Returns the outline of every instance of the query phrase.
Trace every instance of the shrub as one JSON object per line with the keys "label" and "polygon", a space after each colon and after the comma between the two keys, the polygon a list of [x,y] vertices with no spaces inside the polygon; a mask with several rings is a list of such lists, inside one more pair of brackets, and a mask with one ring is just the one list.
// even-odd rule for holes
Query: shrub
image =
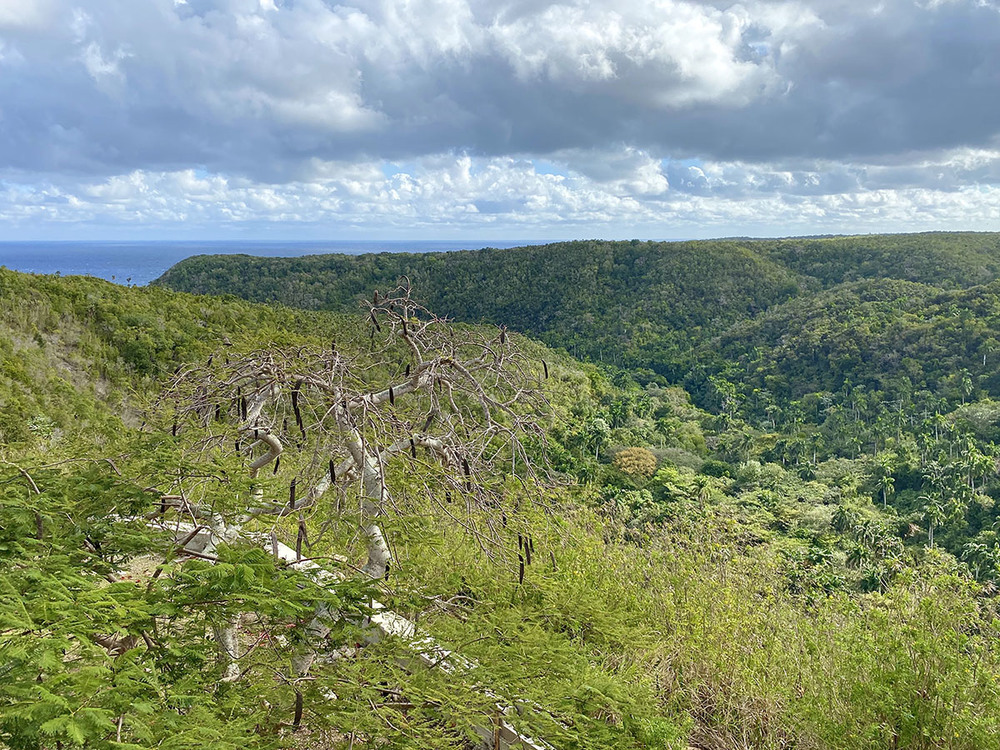
{"label": "shrub", "polygon": [[657,461],[652,452],[645,448],[639,447],[631,447],[624,449],[616,454],[613,460],[614,466],[625,474],[634,477],[650,478],[655,472],[657,467]]}

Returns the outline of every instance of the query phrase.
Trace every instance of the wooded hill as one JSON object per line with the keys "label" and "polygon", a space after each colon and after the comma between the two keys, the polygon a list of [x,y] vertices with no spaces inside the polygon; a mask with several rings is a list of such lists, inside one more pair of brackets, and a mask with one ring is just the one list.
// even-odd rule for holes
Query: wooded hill
{"label": "wooded hill", "polygon": [[[958,251],[935,250],[954,274],[953,289],[931,288],[925,279],[857,281],[816,249],[808,279],[773,247],[766,255],[752,243],[683,244],[703,278],[685,281],[680,258],[671,273],[639,265],[692,299],[708,288],[743,309],[703,300],[689,311],[674,297],[657,303],[705,322],[675,335],[677,376],[598,369],[495,326],[445,326],[393,292],[395,280],[344,294],[349,315],[73,279],[0,273],[0,745],[12,748],[228,748],[493,747],[476,729],[495,726],[499,704],[515,729],[558,748],[984,748],[1000,742],[997,427],[1000,415],[977,341],[992,325],[991,285],[963,288],[958,278],[990,254],[962,234]],[[463,660],[398,635],[369,644],[375,598]],[[158,521],[211,527],[215,545],[194,550]],[[387,539],[392,565],[368,576],[377,537]],[[616,317],[577,289],[558,293],[608,320]],[[609,261],[653,246],[596,242]],[[297,547],[319,570],[280,562],[272,552]],[[467,378],[452,362],[476,362],[487,351],[485,377]],[[344,264],[423,263],[413,256],[370,256]],[[389,492],[381,515],[368,512],[373,484]],[[919,238],[887,238],[881,259]],[[884,362],[875,353],[891,343],[907,354]],[[464,289],[450,293],[485,305],[492,297]],[[774,360],[753,350],[783,345],[788,353]],[[762,276],[743,285],[739,267],[757,269]],[[555,304],[523,299],[565,321]],[[932,273],[926,258],[906,273]],[[330,631],[314,626],[322,608]],[[582,262],[588,243],[571,243]],[[907,378],[891,376],[907,360]]]}
{"label": "wooded hill", "polygon": [[792,299],[800,299],[842,283],[870,279],[892,279],[930,285],[940,289],[959,289],[990,282],[1000,273],[1000,234],[930,234],[774,240],[722,240],[668,243],[581,241],[511,249],[419,254],[327,255],[283,259],[242,256],[199,256],[181,262],[153,283],[188,292],[236,295],[259,302],[276,301],[304,309],[357,310],[358,301],[372,289],[392,286],[405,275],[429,306],[457,320],[501,324],[531,334],[574,355],[635,370],[643,367],[678,383],[692,365],[691,350],[734,325]]}

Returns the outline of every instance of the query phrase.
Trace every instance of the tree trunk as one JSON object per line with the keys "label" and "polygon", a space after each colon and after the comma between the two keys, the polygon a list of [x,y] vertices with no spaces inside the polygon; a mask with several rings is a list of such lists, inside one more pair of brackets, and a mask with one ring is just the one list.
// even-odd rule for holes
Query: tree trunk
{"label": "tree trunk", "polygon": [[368,560],[363,568],[364,572],[374,578],[380,579],[385,577],[391,561],[391,554],[383,533],[376,519],[384,515],[384,508],[386,497],[386,490],[381,468],[372,457],[365,455],[364,460],[362,478],[364,496],[362,502],[362,518],[363,530],[368,540]]}
{"label": "tree trunk", "polygon": [[240,675],[240,669],[237,660],[239,656],[238,623],[238,619],[221,625],[213,624],[212,628],[219,652],[218,657],[219,663],[226,663],[225,674],[222,681],[231,682],[237,680]]}
{"label": "tree trunk", "polygon": [[344,425],[348,418],[345,413],[341,422],[349,436],[347,446],[362,475],[362,529],[368,541],[368,560],[361,570],[373,578],[381,579],[385,577],[391,561],[391,555],[386,539],[376,520],[385,514],[385,503],[387,499],[387,491],[381,463],[365,449],[361,435],[354,427]]}

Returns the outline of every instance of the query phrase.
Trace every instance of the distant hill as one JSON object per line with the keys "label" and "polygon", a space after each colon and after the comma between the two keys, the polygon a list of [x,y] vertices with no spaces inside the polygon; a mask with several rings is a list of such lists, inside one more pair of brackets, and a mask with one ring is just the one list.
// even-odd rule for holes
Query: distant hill
{"label": "distant hill", "polygon": [[928,233],[924,234],[766,240],[722,240],[667,243],[583,241],[510,249],[420,254],[330,255],[275,259],[246,256],[199,256],[180,262],[154,283],[179,290],[212,294],[234,294],[253,301],[278,302],[307,309],[353,310],[371,289],[392,287],[405,276],[431,308],[459,320],[502,324],[537,336],[550,345],[565,347],[571,354],[638,370],[649,370],[676,383],[690,370],[694,350],[732,326],[753,319],[772,307],[848,282],[877,279],[901,280],[948,290],[988,283],[1000,275],[1000,233]]}
{"label": "distant hill", "polygon": [[256,301],[272,301],[312,309],[357,309],[357,300],[372,289],[394,287],[404,276],[431,308],[459,320],[500,324],[536,335],[579,356],[621,364],[659,364],[666,367],[706,331],[715,332],[800,293],[798,276],[739,242],[667,243],[581,241],[513,249],[421,254],[335,255],[288,259],[264,259],[247,256],[198,256],[173,267],[155,283],[176,289],[211,294],[234,294]]}
{"label": "distant hill", "polygon": [[698,403],[710,406],[709,380],[719,375],[741,385],[743,392],[764,394],[784,405],[812,394],[841,393],[860,387],[886,401],[910,401],[923,411],[947,410],[971,398],[1000,398],[1000,280],[967,289],[944,291],[928,285],[892,280],[871,280],[842,285],[774,307],[753,320],[743,321],[703,344],[691,358],[696,362],[683,382]]}
{"label": "distant hill", "polygon": [[1000,233],[933,233],[890,235],[871,235],[825,238],[797,238],[753,241],[752,248],[793,272],[819,281],[825,288],[841,283],[869,279],[897,279],[947,288],[966,287],[986,283],[1000,276]]}

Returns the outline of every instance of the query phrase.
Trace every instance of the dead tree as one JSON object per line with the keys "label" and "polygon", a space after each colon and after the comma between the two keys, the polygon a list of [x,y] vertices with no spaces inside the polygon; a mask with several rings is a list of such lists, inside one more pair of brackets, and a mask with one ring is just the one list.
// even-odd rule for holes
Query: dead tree
{"label": "dead tree", "polygon": [[[362,571],[375,579],[389,576],[393,552],[383,530],[384,519],[399,507],[388,476],[394,462],[410,462],[442,514],[442,522],[460,523],[488,549],[499,537],[498,526],[504,507],[502,484],[514,476],[522,482],[537,480],[534,459],[526,453],[526,437],[534,436],[536,445],[544,445],[538,419],[548,408],[538,385],[538,367],[517,348],[503,330],[453,326],[415,302],[406,286],[368,302],[365,317],[345,346],[267,348],[239,355],[231,349],[217,354],[204,366],[178,371],[166,397],[176,406],[175,425],[197,420],[210,431],[201,448],[240,452],[254,485],[245,503],[223,515],[213,508],[189,503],[190,513],[210,518],[215,538],[236,538],[250,517],[299,515],[301,536],[306,512],[336,498],[336,505],[357,496],[368,555]],[[288,479],[281,494],[275,491],[278,469]]]}
{"label": "dead tree", "polygon": [[[273,531],[268,541],[277,559],[334,586],[336,575],[301,557],[304,538],[313,534],[308,524],[356,499],[360,529],[366,542],[367,558],[358,572],[377,580],[389,576],[393,557],[384,522],[394,513],[405,513],[403,487],[432,501],[441,524],[459,525],[491,555],[505,549],[504,525],[514,513],[505,500],[545,481],[541,419],[550,410],[539,386],[548,365],[527,355],[503,330],[455,326],[415,302],[406,286],[380,297],[377,293],[350,336],[323,346],[269,347],[241,353],[236,346],[219,350],[205,364],[177,371],[162,403],[171,411],[168,428],[201,455],[190,464],[231,467],[237,457],[247,480],[221,482],[221,492],[199,494],[198,484],[220,479],[220,468],[209,481],[189,473],[163,490],[159,515],[169,506],[188,516],[179,545],[198,542],[201,556],[210,558],[215,544],[242,539],[268,543],[258,528],[266,517],[275,518],[275,528],[291,529],[290,516],[299,522],[295,549],[280,543]],[[306,646],[293,657],[293,672],[303,676],[313,663],[314,643],[327,635],[332,614],[320,606],[305,627]],[[373,635],[399,635],[447,654],[398,614],[376,610],[370,618]],[[214,629],[227,680],[240,679],[237,620]],[[524,747],[549,747],[516,733],[503,717],[508,703],[486,691],[499,708],[494,728],[476,726],[495,748],[505,732]],[[406,475],[405,483],[393,483],[399,467]]]}

